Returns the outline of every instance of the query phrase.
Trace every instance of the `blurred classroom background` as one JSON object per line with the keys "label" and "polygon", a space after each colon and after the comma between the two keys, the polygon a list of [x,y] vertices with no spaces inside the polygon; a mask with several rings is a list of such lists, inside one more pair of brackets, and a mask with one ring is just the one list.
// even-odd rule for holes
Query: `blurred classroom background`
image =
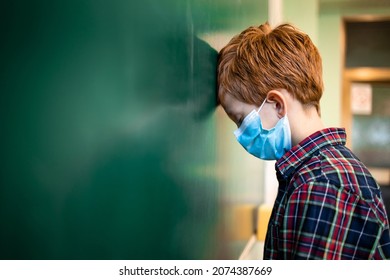
{"label": "blurred classroom background", "polygon": [[390,204],[390,0],[166,0],[162,1],[98,0],[49,1],[5,0],[0,5],[1,50],[0,103],[0,157],[0,259],[260,259],[268,217],[277,188],[273,162],[263,162],[246,153],[233,137],[235,125],[229,120],[216,100],[216,73],[217,53],[233,36],[249,26],[269,22],[273,25],[284,22],[290,22],[309,34],[322,55],[325,90],[321,104],[322,117],[326,126],[344,126],[349,133],[348,144],[371,170],[381,186],[388,211]]}

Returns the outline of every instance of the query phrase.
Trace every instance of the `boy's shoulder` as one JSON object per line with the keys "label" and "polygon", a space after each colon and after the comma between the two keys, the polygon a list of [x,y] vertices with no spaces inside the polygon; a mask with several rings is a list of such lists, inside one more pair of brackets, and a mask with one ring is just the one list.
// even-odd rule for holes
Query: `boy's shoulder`
{"label": "boy's shoulder", "polygon": [[381,196],[379,186],[366,166],[354,154],[350,149],[343,145],[329,145],[321,148],[316,155],[314,155],[298,170],[294,177],[297,178],[301,178],[301,183],[311,183],[315,182],[322,183],[330,183],[335,187],[343,190],[347,192],[353,193],[367,200],[375,200],[375,196]]}

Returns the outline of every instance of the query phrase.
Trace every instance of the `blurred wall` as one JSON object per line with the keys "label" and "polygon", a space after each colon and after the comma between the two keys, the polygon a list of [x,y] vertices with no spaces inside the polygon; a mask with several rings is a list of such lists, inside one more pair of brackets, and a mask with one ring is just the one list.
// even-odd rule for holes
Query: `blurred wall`
{"label": "blurred wall", "polygon": [[342,51],[342,21],[343,17],[358,16],[390,16],[390,2],[377,0],[371,1],[366,1],[360,0],[356,1],[336,0],[320,0],[318,20],[318,45],[323,61],[323,72],[325,89],[321,104],[323,120],[327,126],[341,126],[341,112],[342,76],[343,58]]}
{"label": "blurred wall", "polygon": [[[192,259],[237,258],[237,253],[230,250],[229,226],[222,210],[226,197],[231,201],[238,200],[221,179],[232,169],[218,168],[216,133],[216,65],[217,51],[198,34],[214,34],[247,26],[250,21],[258,25],[263,5],[258,1],[167,0],[163,1],[89,0],[45,1],[12,0],[0,3],[0,26],[2,30],[0,92],[1,161],[0,178],[0,259]],[[240,188],[239,182],[235,180],[237,192]]]}
{"label": "blurred wall", "polygon": [[341,126],[341,111],[342,69],[343,65],[342,46],[342,17],[369,15],[390,16],[390,2],[379,0],[293,0],[274,0],[281,1],[283,21],[289,22],[297,26],[309,35],[319,49],[323,62],[323,74],[325,89],[321,102],[321,108],[322,118],[326,126]]}

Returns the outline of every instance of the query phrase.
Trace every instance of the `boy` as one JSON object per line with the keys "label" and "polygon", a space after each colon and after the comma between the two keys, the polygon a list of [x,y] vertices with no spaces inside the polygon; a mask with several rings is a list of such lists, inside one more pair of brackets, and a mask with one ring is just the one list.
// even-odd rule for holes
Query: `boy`
{"label": "boy", "polygon": [[317,49],[307,35],[291,25],[284,24],[272,29],[267,23],[257,27],[250,27],[232,39],[219,53],[218,70],[218,98],[228,116],[237,124],[238,128],[234,133],[239,143],[252,155],[265,160],[277,160],[275,167],[279,184],[278,192],[268,227],[264,251],[264,259],[390,259],[390,240],[388,220],[379,187],[367,169],[345,145],[346,141],[345,130],[340,128],[325,128],[320,117],[320,100],[323,90],[321,58]]}

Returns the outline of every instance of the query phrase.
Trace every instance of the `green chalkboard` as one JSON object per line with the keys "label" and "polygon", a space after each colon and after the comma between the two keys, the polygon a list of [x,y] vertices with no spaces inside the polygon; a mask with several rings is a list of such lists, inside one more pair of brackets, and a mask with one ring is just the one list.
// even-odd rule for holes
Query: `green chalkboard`
{"label": "green chalkboard", "polygon": [[0,180],[0,259],[193,259],[230,258],[222,253],[225,242],[219,233],[221,187],[215,175],[215,149],[216,67],[217,51],[196,35],[200,32],[212,32],[229,28],[247,13],[253,13],[252,4],[245,6],[237,1],[195,1],[173,0],[160,1],[88,0],[48,1],[7,0],[0,3],[1,53],[0,101],[1,157]]}

